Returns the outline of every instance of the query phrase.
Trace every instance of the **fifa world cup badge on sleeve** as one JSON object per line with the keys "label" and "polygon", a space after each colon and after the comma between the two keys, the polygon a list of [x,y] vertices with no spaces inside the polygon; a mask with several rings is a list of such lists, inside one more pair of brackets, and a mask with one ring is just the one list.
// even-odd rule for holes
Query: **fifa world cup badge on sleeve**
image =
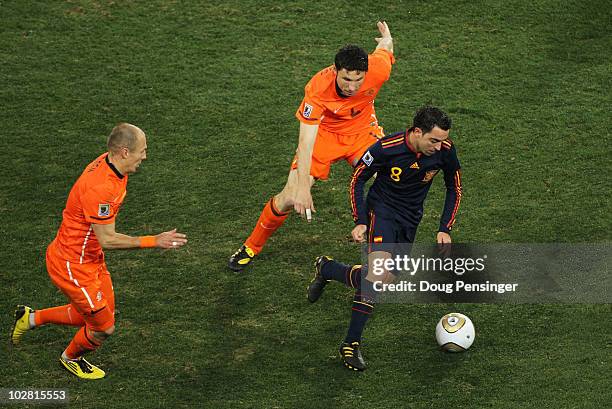
{"label": "fifa world cup badge on sleeve", "polygon": [[99,204],[98,216],[101,217],[105,217],[110,215],[110,204]]}
{"label": "fifa world cup badge on sleeve", "polygon": [[372,163],[374,159],[370,152],[368,150],[364,155],[362,159],[365,164],[369,167]]}
{"label": "fifa world cup badge on sleeve", "polygon": [[313,107],[310,105],[306,103],[304,105],[303,116],[306,118],[310,118],[310,117],[312,113]]}

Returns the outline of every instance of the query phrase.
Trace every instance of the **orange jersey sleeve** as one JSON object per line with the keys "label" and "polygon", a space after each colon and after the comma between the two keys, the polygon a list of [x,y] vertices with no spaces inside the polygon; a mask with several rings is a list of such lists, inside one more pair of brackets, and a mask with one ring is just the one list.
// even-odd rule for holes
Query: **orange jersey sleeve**
{"label": "orange jersey sleeve", "polygon": [[327,108],[324,100],[321,99],[321,96],[332,83],[333,86],[336,76],[336,71],[334,66],[330,66],[319,72],[309,81],[305,87],[304,92],[305,95],[295,116],[302,122],[309,124],[318,124],[320,123]]}
{"label": "orange jersey sleeve", "polygon": [[377,49],[370,55],[368,61],[369,67],[368,73],[376,77],[382,83],[386,82],[390,77],[392,66],[395,62],[395,58],[393,54],[385,49]]}
{"label": "orange jersey sleeve", "polygon": [[110,224],[114,223],[122,201],[126,191],[121,191],[112,183],[105,181],[103,183],[88,187],[87,191],[82,192],[81,197],[81,201],[83,217],[86,222],[92,224]]}
{"label": "orange jersey sleeve", "polygon": [[296,113],[297,119],[306,124],[317,124],[331,132],[343,134],[356,134],[368,129],[376,120],[374,108],[374,101],[382,85],[389,79],[392,65],[395,61],[392,53],[382,49],[379,49],[369,55],[368,68],[364,81],[358,93],[349,97],[339,96],[336,87],[336,70],[334,66],[327,67],[315,75],[305,87],[305,95]]}
{"label": "orange jersey sleeve", "polygon": [[93,224],[110,224],[115,222],[115,218],[126,195],[127,175],[121,175],[104,154],[89,164],[71,189],[63,214],[63,219],[55,240],[56,248],[63,259],[82,264],[100,261],[104,255],[92,227]]}

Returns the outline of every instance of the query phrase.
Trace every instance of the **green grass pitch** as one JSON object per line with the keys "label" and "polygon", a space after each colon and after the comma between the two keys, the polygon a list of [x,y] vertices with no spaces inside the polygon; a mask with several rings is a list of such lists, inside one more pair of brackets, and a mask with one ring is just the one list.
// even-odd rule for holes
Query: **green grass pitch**
{"label": "green grass pitch", "polygon": [[[377,19],[387,19],[394,38],[397,62],[377,101],[377,115],[387,132],[405,129],[415,109],[428,102],[445,108],[455,121],[452,134],[462,161],[465,193],[453,239],[467,243],[610,242],[611,189],[612,6],[605,0],[377,1],[138,1],[100,0],[38,1],[0,0],[0,217],[0,334],[7,339],[15,303],[41,308],[65,302],[46,276],[43,252],[57,230],[69,188],[85,165],[105,149],[105,137],[116,122],[127,121],[142,127],[148,135],[148,159],[131,179],[117,227],[123,233],[143,235],[178,226],[191,240],[183,252],[140,251],[106,252],[117,296],[117,332],[91,359],[109,373],[105,381],[81,382],[60,369],[57,359],[74,330],[51,326],[28,333],[19,349],[0,342],[0,388],[68,388],[72,407],[141,408],[165,407],[238,408],[602,408],[611,402],[612,333],[610,326],[611,305],[379,305],[365,332],[364,353],[371,367],[363,375],[345,371],[335,353],[347,327],[352,293],[338,285],[330,286],[321,302],[309,306],[304,295],[314,257],[326,253],[346,262],[358,262],[360,248],[347,240],[351,227],[347,191],[350,168],[342,163],[333,167],[330,182],[317,184],[312,192],[318,211],[310,226],[293,216],[275,236],[249,273],[241,275],[226,270],[227,257],[246,239],[265,201],[282,187],[297,141],[298,121],[293,117],[309,77],[331,62],[338,47],[353,42],[373,50]],[[452,355],[439,352],[433,336],[437,319],[453,309],[470,315],[477,328],[476,343],[466,354]],[[439,179],[430,194],[417,242],[432,242],[444,193]]]}

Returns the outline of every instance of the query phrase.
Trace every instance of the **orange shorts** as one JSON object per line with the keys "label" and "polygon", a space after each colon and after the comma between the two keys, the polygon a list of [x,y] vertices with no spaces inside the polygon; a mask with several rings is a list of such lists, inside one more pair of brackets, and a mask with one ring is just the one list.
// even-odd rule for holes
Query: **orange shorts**
{"label": "orange shorts", "polygon": [[[352,167],[354,162],[360,159],[367,149],[381,137],[383,137],[382,128],[377,127],[375,131],[369,130],[360,134],[346,135],[330,132],[319,128],[313,150],[310,174],[317,179],[327,179],[330,171],[331,165],[340,160],[345,159]],[[293,160],[291,165],[291,169],[297,169],[297,154]]]}
{"label": "orange shorts", "polygon": [[60,257],[54,250],[54,242],[47,248],[46,259],[47,270],[51,280],[66,296],[70,301],[71,305],[82,315],[87,325],[91,330],[102,332],[114,325],[114,294],[111,277],[105,262],[83,264],[73,263]]}

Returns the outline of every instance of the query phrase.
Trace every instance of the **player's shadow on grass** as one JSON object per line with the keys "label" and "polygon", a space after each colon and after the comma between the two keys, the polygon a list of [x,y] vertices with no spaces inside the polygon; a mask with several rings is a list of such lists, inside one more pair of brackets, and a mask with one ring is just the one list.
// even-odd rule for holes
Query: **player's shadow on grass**
{"label": "player's shadow on grass", "polygon": [[216,361],[206,360],[198,375],[189,381],[200,391],[200,396],[208,397],[212,400],[224,391],[231,391],[231,399],[243,402],[258,402],[261,407],[276,397],[291,398],[291,402],[279,402],[280,407],[292,407],[328,408],[337,406],[338,400],[350,385],[355,376],[361,376],[344,369],[337,352],[347,321],[339,318],[340,312],[330,311],[330,303],[337,304],[346,316],[350,301],[331,300],[320,305],[310,305],[305,298],[306,283],[300,275],[298,286],[292,281],[286,285],[274,285],[275,280],[283,280],[283,276],[274,276],[266,267],[270,261],[262,257],[256,267],[244,273],[220,272],[216,280],[215,299],[209,302],[207,315],[216,317],[215,322],[206,324],[214,331],[215,340],[212,348],[219,357]]}

